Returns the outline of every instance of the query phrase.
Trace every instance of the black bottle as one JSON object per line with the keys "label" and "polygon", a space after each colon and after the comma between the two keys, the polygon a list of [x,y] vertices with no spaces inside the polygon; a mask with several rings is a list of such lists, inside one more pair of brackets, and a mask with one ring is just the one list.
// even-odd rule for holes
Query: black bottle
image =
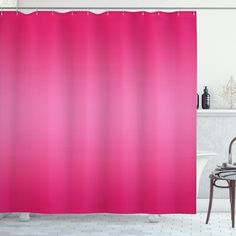
{"label": "black bottle", "polygon": [[197,110],[199,107],[199,94],[197,92]]}
{"label": "black bottle", "polygon": [[210,109],[210,94],[208,92],[207,86],[205,86],[204,91],[204,93],[202,95],[202,109]]}

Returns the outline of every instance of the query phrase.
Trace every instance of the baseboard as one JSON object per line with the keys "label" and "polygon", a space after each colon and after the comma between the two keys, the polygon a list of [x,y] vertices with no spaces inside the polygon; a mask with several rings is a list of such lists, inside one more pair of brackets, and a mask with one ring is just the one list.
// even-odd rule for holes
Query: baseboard
{"label": "baseboard", "polygon": [[[213,199],[212,210],[212,212],[230,212],[230,203],[229,199]],[[197,199],[197,212],[207,212],[208,208],[208,205],[209,199]]]}

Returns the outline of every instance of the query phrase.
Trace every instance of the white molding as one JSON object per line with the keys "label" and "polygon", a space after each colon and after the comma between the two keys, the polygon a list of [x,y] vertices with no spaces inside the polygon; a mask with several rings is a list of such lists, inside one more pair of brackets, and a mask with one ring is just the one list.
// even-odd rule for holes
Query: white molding
{"label": "white molding", "polygon": [[197,117],[236,117],[236,109],[212,109],[206,110],[200,109],[198,110],[197,111]]}
{"label": "white molding", "polygon": [[[212,212],[230,212],[230,204],[229,199],[213,199],[212,210]],[[208,199],[197,199],[197,212],[207,212],[208,208]]]}
{"label": "white molding", "polygon": [[55,1],[51,0],[19,0],[18,3],[18,7],[22,7],[26,6],[28,7],[33,6],[39,6],[37,7],[44,6],[55,6],[53,7],[62,6],[74,6],[72,7],[80,6],[84,7],[84,6],[88,7],[103,6],[111,7],[120,6],[124,7],[133,6],[142,8],[143,7],[170,7],[174,7],[178,8],[183,7],[191,7],[195,6],[206,7],[236,7],[236,1],[234,0],[193,0],[189,1],[183,0],[170,0],[166,1],[162,0],[144,0],[146,1],[140,0],[122,0],[118,1],[104,0],[97,1],[93,0],[89,1],[85,0],[66,0],[68,1],[63,0],[59,0]]}

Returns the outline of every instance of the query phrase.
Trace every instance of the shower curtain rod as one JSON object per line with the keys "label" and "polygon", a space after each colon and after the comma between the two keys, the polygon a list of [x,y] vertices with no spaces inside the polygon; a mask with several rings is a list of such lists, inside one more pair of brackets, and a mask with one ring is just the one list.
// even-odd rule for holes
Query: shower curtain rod
{"label": "shower curtain rod", "polygon": [[32,7],[22,7],[18,6],[20,7],[0,7],[0,9],[5,10],[141,10],[139,11],[148,10],[178,10],[176,11],[183,10],[236,10],[236,6],[234,7],[55,7],[51,6],[47,7],[36,7],[38,6]]}

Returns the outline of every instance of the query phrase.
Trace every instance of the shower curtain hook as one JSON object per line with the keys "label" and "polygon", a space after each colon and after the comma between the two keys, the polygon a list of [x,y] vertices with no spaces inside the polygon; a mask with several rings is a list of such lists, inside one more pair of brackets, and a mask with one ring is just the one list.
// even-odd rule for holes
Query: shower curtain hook
{"label": "shower curtain hook", "polygon": [[157,14],[158,12],[158,16],[160,16],[160,10],[159,8]]}
{"label": "shower curtain hook", "polygon": [[123,11],[122,15],[124,16],[125,12],[124,14],[124,9],[123,7]]}
{"label": "shower curtain hook", "polygon": [[180,15],[179,8],[178,9],[178,13],[177,11],[178,17]]}
{"label": "shower curtain hook", "polygon": [[1,8],[1,17],[3,14],[3,8]]}
{"label": "shower curtain hook", "polygon": [[74,9],[72,8],[71,13],[73,17],[73,13]]}
{"label": "shower curtain hook", "polygon": [[142,15],[144,15],[144,9],[142,9]]}
{"label": "shower curtain hook", "polygon": [[52,8],[52,17],[54,14],[54,8]]}
{"label": "shower curtain hook", "polygon": [[36,15],[38,15],[38,8],[36,8]]}
{"label": "shower curtain hook", "polygon": [[89,15],[89,11],[87,7],[87,15]]}
{"label": "shower curtain hook", "polygon": [[107,7],[107,17],[109,14],[109,9]]}
{"label": "shower curtain hook", "polygon": [[16,15],[18,15],[18,6],[16,9]]}

